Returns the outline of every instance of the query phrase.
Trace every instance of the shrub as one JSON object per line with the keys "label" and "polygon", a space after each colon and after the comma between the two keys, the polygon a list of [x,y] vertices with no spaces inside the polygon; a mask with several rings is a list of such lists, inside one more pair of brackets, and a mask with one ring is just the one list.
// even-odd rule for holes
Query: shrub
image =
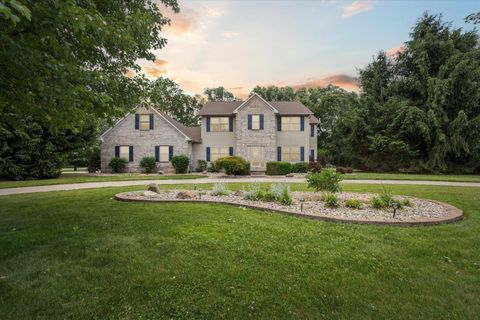
{"label": "shrub", "polygon": [[207,163],[208,165],[207,161],[203,160],[197,160],[196,172],[202,172],[207,170]]}
{"label": "shrub", "polygon": [[96,172],[101,169],[101,160],[100,149],[97,148],[96,150],[92,152],[92,153],[89,157],[87,170],[89,173],[93,173]]}
{"label": "shrub", "polygon": [[345,168],[345,173],[346,173],[350,174],[353,173],[353,168],[351,167],[345,167],[344,170]]}
{"label": "shrub", "polygon": [[285,205],[291,205],[293,201],[290,195],[290,190],[288,185],[286,184],[272,184],[268,192],[268,196],[273,200]]}
{"label": "shrub", "polygon": [[266,174],[269,175],[284,175],[288,174],[292,172],[292,167],[291,163],[287,162],[277,161],[271,161],[266,163]]}
{"label": "shrub", "polygon": [[324,201],[326,206],[330,208],[335,208],[339,207],[339,203],[338,199],[336,195],[332,193],[326,193],[323,198]]}
{"label": "shrub", "polygon": [[213,172],[211,173],[219,172],[219,169],[216,167],[214,162],[210,162],[210,163],[207,169],[208,172]]}
{"label": "shrub", "polygon": [[188,156],[184,155],[175,155],[177,156],[173,156],[171,162],[174,167],[177,174],[180,173],[187,173],[188,168],[190,160],[189,160]]}
{"label": "shrub", "polygon": [[385,204],[381,199],[380,197],[374,196],[376,197],[372,197],[370,201],[371,206],[376,209],[380,209],[385,208]]}
{"label": "shrub", "polygon": [[255,201],[259,200],[260,188],[258,184],[254,183],[248,185],[248,190],[244,195],[244,199],[247,200],[251,200]]}
{"label": "shrub", "polygon": [[218,196],[224,196],[229,194],[229,191],[227,185],[224,183],[215,183],[213,186],[211,193],[211,195]]}
{"label": "shrub", "polygon": [[292,165],[292,172],[297,173],[306,173],[308,168],[308,163],[306,162],[297,162]]}
{"label": "shrub", "polygon": [[218,169],[224,169],[227,175],[248,175],[250,172],[250,168],[249,164],[246,160],[241,157],[237,156],[228,156],[215,160],[215,167]]}
{"label": "shrub", "polygon": [[398,209],[402,209],[404,206],[408,206],[411,205],[409,200],[408,199],[402,200],[395,199],[391,194],[389,190],[385,188],[384,187],[381,194],[372,198],[370,202],[373,208],[378,209],[388,208],[392,208],[396,205]]}
{"label": "shrub", "polygon": [[322,170],[322,163],[319,161],[310,161],[308,165],[308,171],[313,172],[318,172]]}
{"label": "shrub", "polygon": [[362,203],[357,199],[347,199],[345,202],[345,206],[349,208],[357,209],[361,209],[362,207]]}
{"label": "shrub", "polygon": [[403,199],[405,200],[401,200],[400,203],[402,206],[411,206],[411,203],[409,199]]}
{"label": "shrub", "polygon": [[140,162],[140,167],[142,167],[146,173],[152,173],[156,171],[156,165],[155,158],[153,157],[143,157]]}
{"label": "shrub", "polygon": [[346,172],[346,171],[344,167],[336,167],[336,172],[341,174],[345,174]]}
{"label": "shrub", "polygon": [[315,191],[328,191],[333,193],[341,191],[341,188],[339,182],[343,179],[339,174],[327,169],[324,169],[319,172],[314,173],[314,172],[309,173],[307,176],[308,187],[315,189]]}
{"label": "shrub", "polygon": [[113,158],[112,158],[109,164],[109,166],[112,170],[113,173],[120,173],[124,171],[126,167],[127,163],[127,160],[123,158],[115,157]]}

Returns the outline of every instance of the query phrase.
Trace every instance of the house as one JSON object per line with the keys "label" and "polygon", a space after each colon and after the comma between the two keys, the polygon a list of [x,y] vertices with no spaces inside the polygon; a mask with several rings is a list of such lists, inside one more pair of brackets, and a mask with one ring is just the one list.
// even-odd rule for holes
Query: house
{"label": "house", "polygon": [[224,156],[237,155],[247,159],[251,164],[251,171],[264,171],[268,161],[278,161],[299,162],[317,158],[317,126],[318,120],[308,108],[298,101],[267,101],[258,95],[253,93],[246,101],[224,102],[207,102],[200,111],[201,121],[200,127],[187,127],[154,108],[139,107],[134,114],[129,114],[101,135],[101,154],[102,172],[110,172],[108,165],[113,156],[122,157],[128,160],[127,172],[141,171],[139,164],[143,157],[152,156],[156,158],[158,170],[168,172],[173,170],[170,161],[174,155],[184,154],[190,157],[192,171],[198,160],[214,161]]}

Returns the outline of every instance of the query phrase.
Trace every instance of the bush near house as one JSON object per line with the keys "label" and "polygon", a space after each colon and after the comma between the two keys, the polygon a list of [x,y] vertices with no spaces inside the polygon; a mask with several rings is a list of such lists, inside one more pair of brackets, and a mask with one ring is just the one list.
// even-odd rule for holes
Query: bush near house
{"label": "bush near house", "polygon": [[353,173],[353,168],[351,167],[336,167],[336,172],[339,173],[344,174],[348,174]]}
{"label": "bush near house", "polygon": [[326,191],[334,193],[341,191],[340,182],[342,179],[341,175],[328,169],[324,169],[319,172],[312,172],[307,175],[307,179],[308,187],[315,189],[315,191]]}
{"label": "bush near house", "polygon": [[227,175],[250,175],[250,164],[246,160],[241,157],[237,156],[228,156],[226,157],[220,158],[215,161],[215,166],[217,170],[224,169]]}
{"label": "bush near house", "polygon": [[90,156],[88,161],[88,165],[87,170],[89,173],[94,173],[101,169],[101,159],[100,150],[98,147]]}
{"label": "bush near house", "polygon": [[156,171],[156,162],[154,157],[143,157],[140,162],[140,167],[144,169],[145,173],[152,173]]}
{"label": "bush near house", "polygon": [[189,160],[188,156],[184,155],[175,155],[177,156],[173,156],[171,162],[174,167],[177,174],[182,173],[187,173],[188,168],[189,164]]}
{"label": "bush near house", "polygon": [[197,172],[202,172],[207,170],[207,161],[203,160],[197,160],[196,171]]}
{"label": "bush near house", "polygon": [[306,162],[297,162],[292,165],[292,172],[297,173],[306,173],[308,168],[308,163]]}
{"label": "bush near house", "polygon": [[320,172],[323,167],[322,163],[319,161],[310,161],[308,165],[308,171],[315,172]]}
{"label": "bush near house", "polygon": [[109,164],[109,166],[112,170],[113,173],[120,173],[124,171],[126,167],[127,163],[127,160],[123,158],[115,157],[113,158],[112,158]]}
{"label": "bush near house", "polygon": [[288,174],[292,172],[292,167],[291,163],[287,162],[277,161],[271,161],[266,163],[266,174],[269,175],[284,175]]}

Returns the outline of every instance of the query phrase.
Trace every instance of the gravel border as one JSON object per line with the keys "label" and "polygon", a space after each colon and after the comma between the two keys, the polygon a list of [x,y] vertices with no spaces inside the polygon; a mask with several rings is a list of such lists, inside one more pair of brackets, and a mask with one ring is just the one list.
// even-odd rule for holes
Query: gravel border
{"label": "gravel border", "polygon": [[[290,207],[273,202],[243,200],[242,196],[231,194],[227,196],[213,196],[207,193],[203,193],[200,200],[194,190],[161,190],[159,194],[146,191],[123,192],[115,195],[113,199],[121,201],[156,202],[173,202],[210,203],[223,204],[291,215],[317,220],[366,224],[409,226],[425,226],[443,224],[463,220],[463,211],[446,203],[413,197],[395,196],[397,199],[409,199],[413,206],[398,211],[394,219],[391,210],[378,210],[366,205],[360,210],[341,207],[337,209],[325,208],[323,201],[316,200],[313,192],[291,192],[294,202]],[[353,197],[365,200],[374,194],[360,193],[342,193],[338,195],[340,201]],[[179,199],[175,197],[180,191],[195,196],[191,199]],[[302,197],[306,199],[303,212],[300,211],[300,205],[298,200]]]}

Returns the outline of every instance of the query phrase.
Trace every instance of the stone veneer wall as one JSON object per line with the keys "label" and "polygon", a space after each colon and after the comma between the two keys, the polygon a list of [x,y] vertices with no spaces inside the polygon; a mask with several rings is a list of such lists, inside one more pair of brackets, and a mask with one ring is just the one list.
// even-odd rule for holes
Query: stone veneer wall
{"label": "stone veneer wall", "polygon": [[[236,138],[236,143],[234,153],[248,160],[248,146],[263,146],[265,149],[265,161],[276,161],[276,117],[273,109],[258,97],[254,97],[239,109],[236,118],[236,124],[235,128]],[[264,114],[264,130],[248,130],[248,114]]]}
{"label": "stone veneer wall", "polygon": [[[115,155],[115,146],[120,145],[134,145],[134,161],[127,164],[126,172],[141,172],[139,165],[142,158],[146,156],[155,156],[155,146],[160,145],[173,145],[173,155],[184,154],[191,157],[192,151],[191,142],[186,141],[185,136],[167,122],[164,118],[160,116],[151,109],[142,108],[138,108],[136,113],[154,113],[154,130],[135,130],[135,117],[132,113],[103,137],[103,141],[101,145],[101,168],[102,172],[112,172],[108,165],[110,161]],[[174,169],[170,162],[164,163],[157,162],[157,169],[167,172],[172,172]]]}

